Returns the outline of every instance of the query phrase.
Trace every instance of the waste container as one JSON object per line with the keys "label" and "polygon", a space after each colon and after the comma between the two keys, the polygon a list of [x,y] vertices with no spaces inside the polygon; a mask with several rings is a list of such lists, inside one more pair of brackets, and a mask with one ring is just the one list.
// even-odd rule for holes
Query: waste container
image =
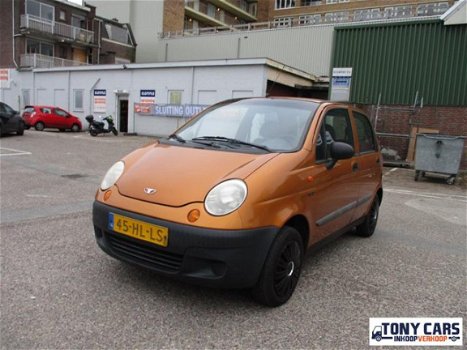
{"label": "waste container", "polygon": [[416,142],[415,163],[415,181],[417,181],[428,172],[446,175],[448,184],[454,184],[459,168],[464,145],[464,139],[461,137],[450,136],[434,134],[417,134]]}

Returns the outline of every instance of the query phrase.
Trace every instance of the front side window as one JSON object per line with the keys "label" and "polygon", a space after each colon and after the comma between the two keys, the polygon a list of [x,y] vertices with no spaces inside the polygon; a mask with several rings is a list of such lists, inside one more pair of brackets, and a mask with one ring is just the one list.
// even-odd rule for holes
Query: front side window
{"label": "front side window", "polygon": [[357,112],[353,112],[356,123],[359,142],[360,148],[360,153],[375,151],[376,149],[376,144],[373,129],[368,119],[364,115]]}
{"label": "front side window", "polygon": [[62,117],[67,117],[68,114],[64,111],[60,109],[56,108],[58,109],[55,109],[55,114]]}
{"label": "front side window", "polygon": [[326,113],[325,117],[321,125],[317,139],[316,148],[316,160],[319,161],[327,160],[331,158],[331,154],[330,150],[333,142],[344,142],[354,147],[353,135],[352,134],[352,129],[348,112],[346,109],[333,109]]}
{"label": "front side window", "polygon": [[208,110],[181,129],[177,134],[185,140],[216,142],[216,146],[232,149],[242,146],[237,142],[229,142],[225,138],[258,146],[273,152],[290,152],[298,150],[301,146],[308,131],[310,123],[318,104],[310,102],[274,99],[248,99],[220,105],[216,108]]}

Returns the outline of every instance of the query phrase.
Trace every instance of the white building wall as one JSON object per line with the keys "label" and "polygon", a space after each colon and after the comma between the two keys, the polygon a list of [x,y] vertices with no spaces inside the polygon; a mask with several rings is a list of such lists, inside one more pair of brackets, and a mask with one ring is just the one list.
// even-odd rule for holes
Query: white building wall
{"label": "white building wall", "polygon": [[317,76],[328,76],[330,71],[332,45],[334,25],[316,25],[268,30],[262,30],[220,33],[210,35],[190,36],[168,39],[158,40],[158,57],[166,57],[167,61],[201,60],[210,59],[256,58],[260,57],[269,58],[295,68]]}
{"label": "white building wall", "polygon": [[[242,65],[221,65],[217,62],[213,66],[202,64],[195,65],[171,64],[154,67],[143,67],[136,65],[128,65],[128,70],[119,65],[86,67],[65,69],[39,70],[24,72],[11,71],[10,89],[0,89],[0,100],[19,110],[23,109],[26,104],[39,105],[54,105],[62,107],[80,119],[85,129],[88,124],[84,117],[92,113],[98,120],[109,114],[113,116],[117,127],[119,129],[118,106],[119,97],[128,99],[128,132],[134,132],[145,135],[167,135],[186,122],[185,118],[171,117],[145,116],[134,113],[134,104],[140,102],[140,90],[156,90],[156,104],[169,104],[170,90],[182,91],[182,104],[211,104],[234,97],[253,96],[264,96],[267,83],[266,66],[262,63],[253,63]],[[94,89],[105,89],[107,93],[106,98],[106,111],[102,113],[93,112],[93,93]],[[76,109],[74,105],[74,90],[83,90],[83,109]],[[24,101],[23,90],[29,90],[29,101]]]}

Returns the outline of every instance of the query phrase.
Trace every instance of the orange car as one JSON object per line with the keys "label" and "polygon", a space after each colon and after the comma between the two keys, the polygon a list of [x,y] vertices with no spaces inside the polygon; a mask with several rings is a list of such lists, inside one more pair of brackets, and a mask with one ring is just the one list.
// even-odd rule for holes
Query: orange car
{"label": "orange car", "polygon": [[371,236],[375,229],[382,196],[382,159],[372,126],[364,113],[348,105],[317,100],[282,98],[253,98],[224,101],[208,108],[167,138],[132,152],[109,169],[100,185],[93,208],[93,221],[97,243],[108,254],[118,259],[139,265],[165,275],[208,286],[234,288],[251,288],[258,302],[271,306],[281,305],[290,298],[298,282],[305,252],[330,236],[346,232],[353,228],[362,236]]}

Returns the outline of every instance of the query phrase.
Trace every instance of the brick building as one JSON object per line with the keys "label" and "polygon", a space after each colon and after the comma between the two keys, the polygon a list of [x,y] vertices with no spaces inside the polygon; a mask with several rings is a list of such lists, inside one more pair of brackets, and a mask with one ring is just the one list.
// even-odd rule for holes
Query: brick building
{"label": "brick building", "polygon": [[0,4],[0,12],[6,14],[0,22],[0,44],[2,48],[2,53],[0,57],[0,68],[48,68],[60,66],[75,66],[89,64],[130,62],[134,61],[136,44],[131,32],[130,26],[96,16],[95,7],[89,5],[83,6],[64,0],[2,0]]}
{"label": "brick building", "polygon": [[215,27],[218,31],[228,27],[238,29],[265,28],[265,22],[271,22],[266,27],[286,27],[326,23],[335,23],[383,19],[438,15],[444,13],[453,4],[455,0],[172,0],[164,2],[163,33],[191,33],[196,34],[205,29]]}

